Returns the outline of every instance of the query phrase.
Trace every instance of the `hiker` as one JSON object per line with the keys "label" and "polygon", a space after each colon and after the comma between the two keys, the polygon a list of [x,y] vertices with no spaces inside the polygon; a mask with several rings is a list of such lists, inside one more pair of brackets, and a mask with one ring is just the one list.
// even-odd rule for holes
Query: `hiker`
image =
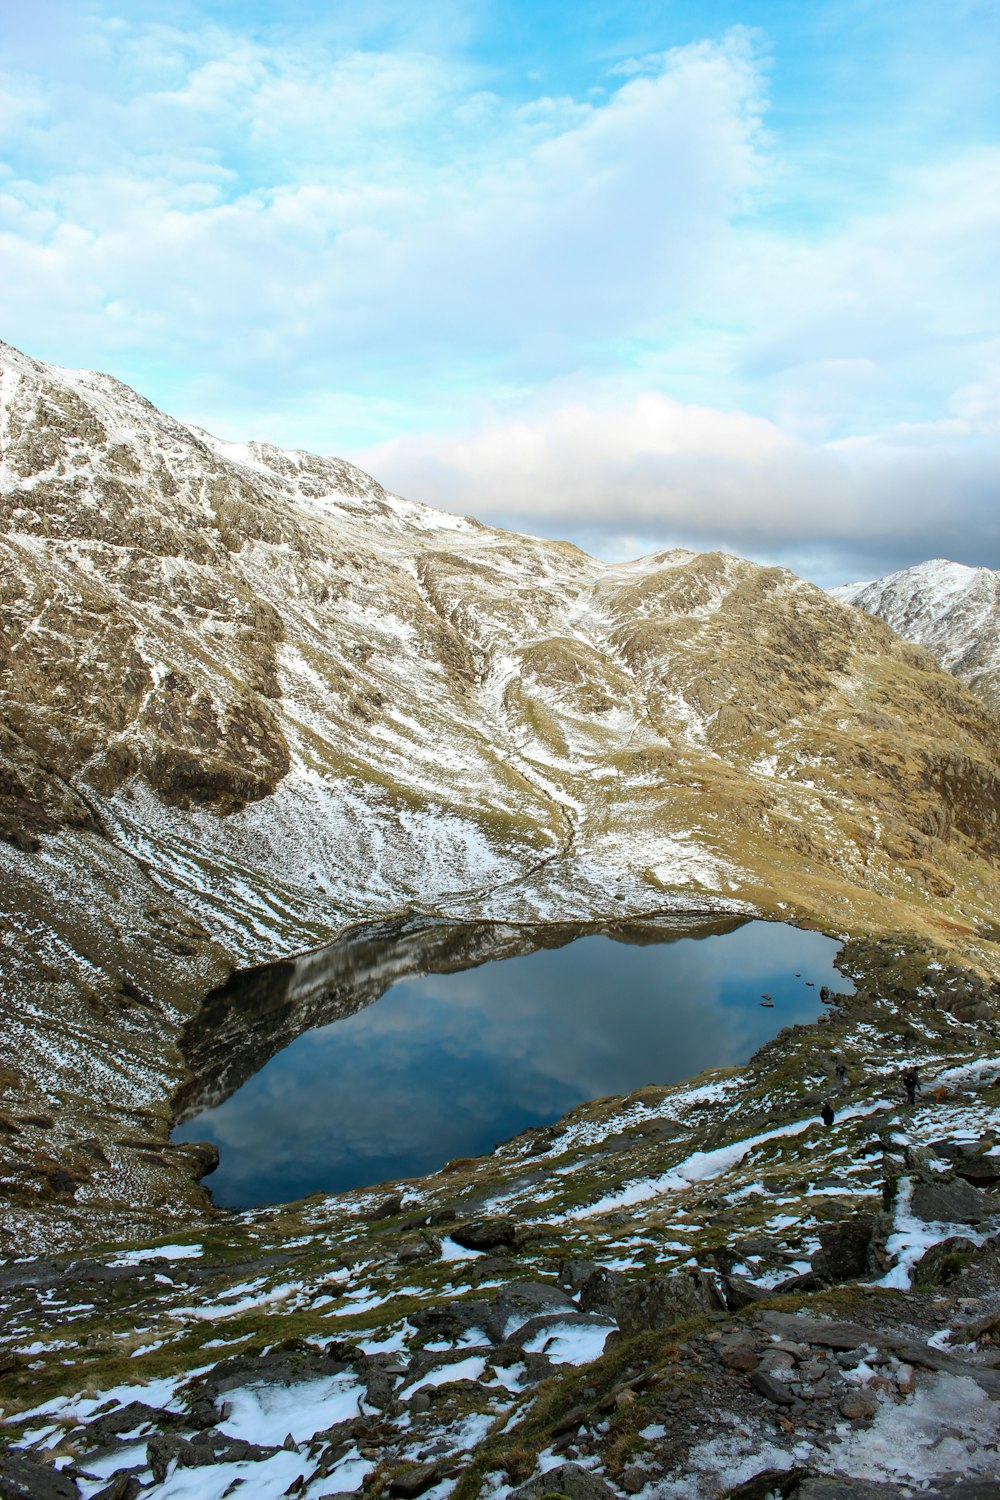
{"label": "hiker", "polygon": [[902,1081],[906,1092],[907,1102],[910,1107],[914,1106],[917,1091],[920,1087],[919,1073],[916,1067],[911,1067],[902,1073]]}
{"label": "hiker", "polygon": [[828,1128],[834,1123],[835,1113],[828,1100],[824,1102],[821,1112],[821,1117],[825,1126]]}
{"label": "hiker", "polygon": [[846,1066],[841,1062],[837,1062],[835,1069],[836,1079],[839,1087],[844,1088],[847,1083],[847,1073]]}

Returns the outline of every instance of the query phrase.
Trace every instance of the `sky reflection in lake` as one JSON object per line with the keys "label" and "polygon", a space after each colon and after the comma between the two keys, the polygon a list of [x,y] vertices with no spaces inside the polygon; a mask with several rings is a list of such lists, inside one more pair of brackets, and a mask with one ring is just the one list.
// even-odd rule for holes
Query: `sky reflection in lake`
{"label": "sky reflection in lake", "polygon": [[[226,1101],[179,1127],[174,1139],[212,1139],[222,1152],[220,1168],[207,1182],[217,1203],[234,1207],[289,1200],[316,1190],[333,1191],[432,1171],[454,1156],[480,1154],[527,1126],[550,1122],[582,1100],[687,1078],[707,1067],[738,1064],[785,1025],[812,1020],[821,1010],[818,987],[851,988],[831,964],[838,944],[815,933],[754,921],[730,933],[638,947],[591,934],[557,950],[546,950],[456,973],[405,980],[356,1015],[301,1035]],[[774,1009],[760,1007],[762,991],[774,996]]]}

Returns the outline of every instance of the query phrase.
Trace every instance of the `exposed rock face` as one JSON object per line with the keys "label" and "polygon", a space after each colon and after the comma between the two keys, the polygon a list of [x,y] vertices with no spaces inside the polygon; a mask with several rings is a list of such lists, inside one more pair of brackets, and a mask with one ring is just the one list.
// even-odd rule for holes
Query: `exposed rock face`
{"label": "exposed rock face", "polygon": [[968,567],[939,558],[868,583],[855,583],[831,590],[832,596],[882,618],[905,639],[927,647],[942,664],[994,708],[1000,708],[1000,573],[992,569]]}
{"label": "exposed rock face", "polygon": [[[180,1033],[232,967],[329,942],[352,921],[418,912],[517,923],[618,918],[663,909],[786,917],[853,932],[914,932],[955,947],[983,969],[996,967],[1000,769],[995,717],[965,688],[877,621],[792,576],[720,554],[667,553],[622,566],[597,562],[572,547],[504,533],[400,499],[343,461],[218,440],[166,417],[111,377],[53,369],[0,345],[0,708],[0,982],[9,1000],[10,1094],[25,1115],[55,1110],[53,1131],[30,1125],[32,1166],[17,1188],[82,1206],[99,1196],[81,1140],[116,1141],[114,1192],[150,1202],[146,1166],[163,1147],[172,1097],[186,1084]],[[59,1170],[81,1186],[73,1196],[53,1188]]]}

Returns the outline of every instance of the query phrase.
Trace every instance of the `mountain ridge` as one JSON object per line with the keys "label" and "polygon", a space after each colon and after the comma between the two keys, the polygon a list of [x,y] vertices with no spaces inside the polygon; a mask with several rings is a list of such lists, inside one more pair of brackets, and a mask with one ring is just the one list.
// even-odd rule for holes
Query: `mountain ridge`
{"label": "mountain ridge", "polygon": [[[26,1204],[42,1193],[72,1139],[162,1139],[187,1066],[179,1039],[205,997],[235,967],[317,947],[359,923],[417,915],[520,924],[638,918],[654,912],[768,916],[844,933],[919,934],[990,974],[997,968],[1000,769],[994,719],[976,697],[882,624],[785,572],[719,553],[672,552],[625,564],[600,563],[570,545],[514,535],[401,499],[342,461],[205,438],[106,376],[63,372],[3,348],[0,393],[0,696],[5,716],[0,748],[0,958],[20,1075],[10,1081],[23,1115],[45,1117],[58,1096],[67,1121],[59,1150],[45,1127],[26,1126],[15,1151],[39,1164],[23,1177]],[[122,1156],[102,1177],[101,1201],[131,1204],[189,1191]]]}
{"label": "mountain ridge", "polygon": [[891,573],[874,581],[844,585],[830,590],[831,596],[885,620],[900,635],[915,644],[926,646],[940,663],[992,707],[1000,711],[1000,572],[984,567],[971,567],[939,558]]}

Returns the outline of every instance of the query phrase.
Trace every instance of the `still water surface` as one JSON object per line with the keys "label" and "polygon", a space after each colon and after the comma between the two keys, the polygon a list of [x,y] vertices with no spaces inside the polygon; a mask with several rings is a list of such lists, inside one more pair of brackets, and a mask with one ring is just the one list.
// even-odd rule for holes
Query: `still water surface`
{"label": "still water surface", "polygon": [[[526,1127],[552,1122],[581,1100],[684,1080],[706,1068],[740,1064],[784,1026],[814,1020],[821,1011],[819,987],[852,988],[832,964],[839,944],[817,933],[752,921],[726,934],[636,945],[591,933],[561,948],[483,964],[463,971],[404,979],[357,1014],[299,1035],[225,1101],[178,1126],[174,1140],[211,1139],[222,1153],[219,1169],[206,1181],[216,1202],[233,1208],[286,1201],[320,1190],[331,1192],[436,1170],[452,1157],[479,1155]],[[773,1010],[760,1005],[764,991],[773,996]]]}

